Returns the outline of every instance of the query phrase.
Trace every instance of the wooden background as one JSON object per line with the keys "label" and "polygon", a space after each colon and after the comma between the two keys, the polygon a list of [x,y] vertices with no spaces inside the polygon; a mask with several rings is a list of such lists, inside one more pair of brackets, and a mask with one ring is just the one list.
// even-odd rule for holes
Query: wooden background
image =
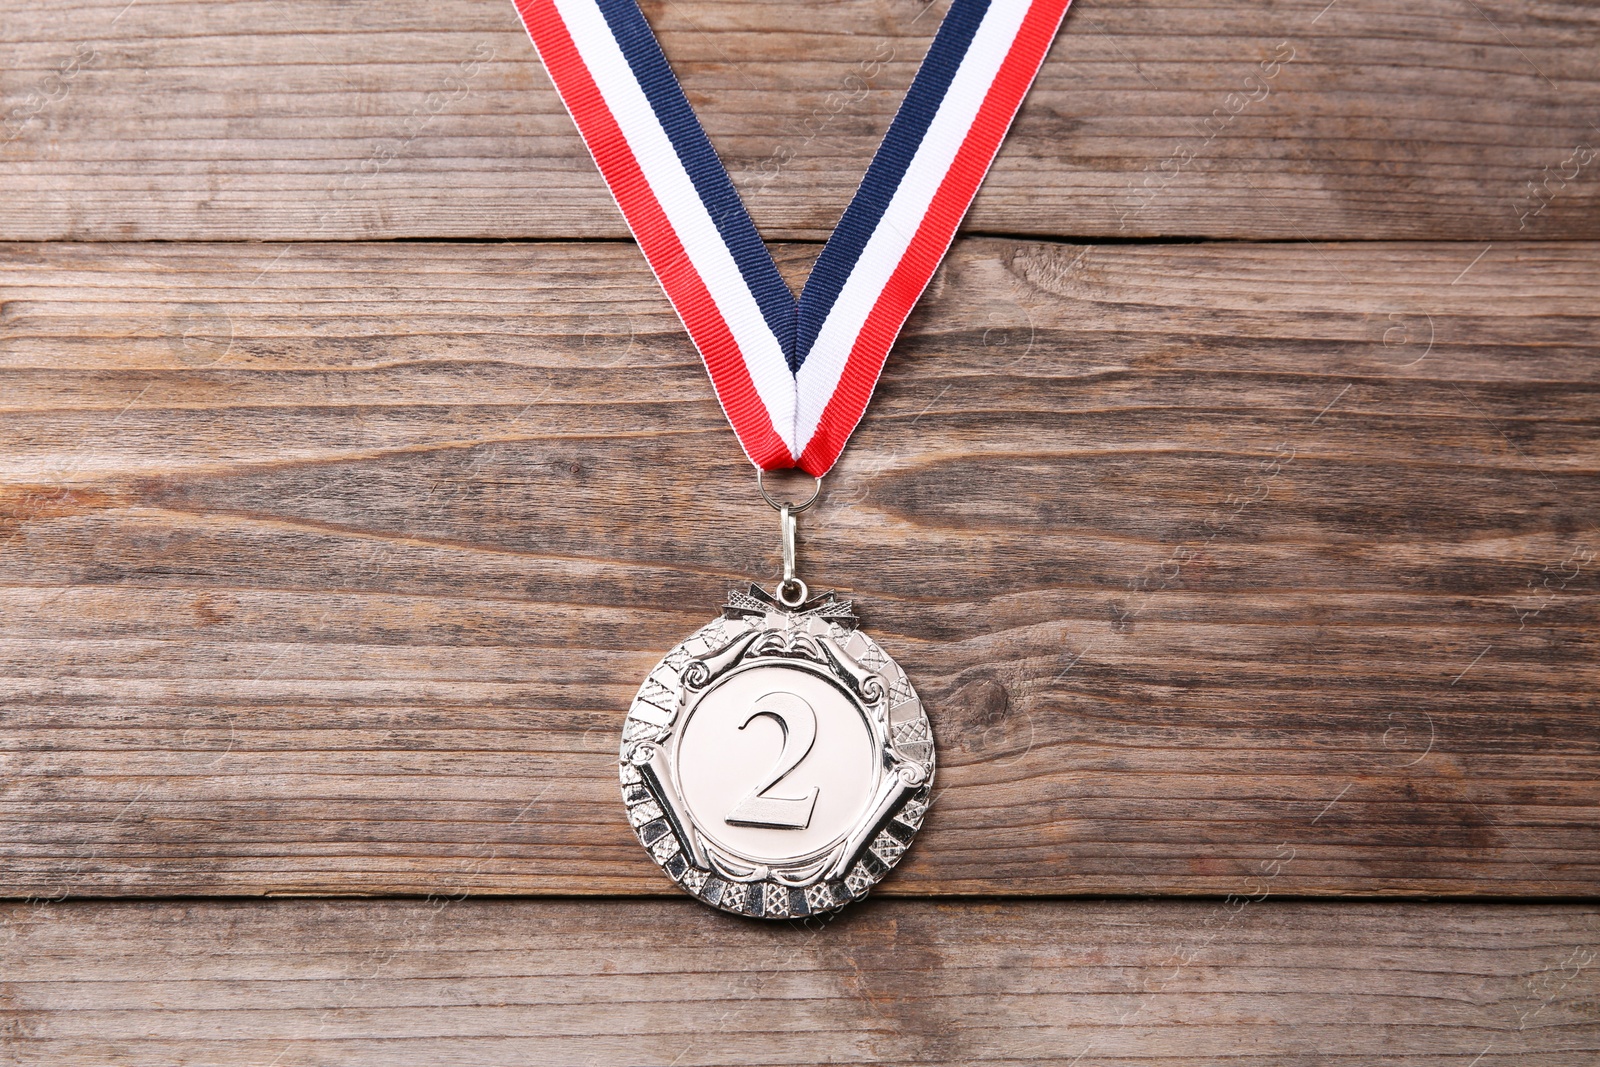
{"label": "wooden background", "polygon": [[[776,572],[776,530],[688,345],[504,1],[0,0],[0,894],[0,1064],[901,1063],[1591,1065],[1600,1049],[1600,343],[1600,9],[1578,0],[1078,2],[957,244],[895,351],[874,406],[802,530],[802,574],[852,595],[928,701],[940,746],[939,795],[913,852],[869,902],[828,923],[764,926],[716,915],[681,897],[632,839],[615,792],[616,730],[639,677],[737,583]],[[786,275],[797,285],[851,192],[944,10],[943,1],[673,0],[643,6]]]}

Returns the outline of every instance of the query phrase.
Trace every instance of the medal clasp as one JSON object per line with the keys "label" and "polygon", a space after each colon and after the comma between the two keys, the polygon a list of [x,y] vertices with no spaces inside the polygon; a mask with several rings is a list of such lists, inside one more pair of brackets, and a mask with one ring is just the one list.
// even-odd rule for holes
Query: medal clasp
{"label": "medal clasp", "polygon": [[783,575],[775,590],[777,600],[787,608],[797,608],[809,599],[809,590],[805,582],[796,576],[796,550],[797,514],[812,506],[820,496],[821,476],[815,476],[815,484],[810,495],[800,502],[774,499],[764,484],[764,471],[758,469],[758,488],[764,500],[780,513],[780,530],[782,554]]}

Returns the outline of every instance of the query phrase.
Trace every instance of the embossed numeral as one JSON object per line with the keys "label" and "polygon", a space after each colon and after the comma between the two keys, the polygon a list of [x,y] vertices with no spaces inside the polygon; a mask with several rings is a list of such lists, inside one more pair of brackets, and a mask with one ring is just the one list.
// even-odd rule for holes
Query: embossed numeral
{"label": "embossed numeral", "polygon": [[773,692],[763,696],[756,701],[751,712],[740,726],[741,731],[758,717],[767,716],[778,722],[783,731],[783,748],[776,763],[766,778],[748,793],[724,819],[728,824],[784,829],[804,829],[808,826],[818,797],[819,787],[813,786],[808,797],[775,797],[766,794],[805,759],[815,743],[817,724],[815,712],[806,701],[791,693]]}

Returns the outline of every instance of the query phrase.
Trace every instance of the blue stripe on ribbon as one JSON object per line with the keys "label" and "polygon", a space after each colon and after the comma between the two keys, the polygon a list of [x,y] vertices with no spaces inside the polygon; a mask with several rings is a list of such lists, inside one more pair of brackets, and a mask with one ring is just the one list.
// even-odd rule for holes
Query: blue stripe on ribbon
{"label": "blue stripe on ribbon", "polygon": [[791,370],[798,372],[846,281],[885,212],[943,100],[990,5],[990,0],[954,0],[915,78],[856,193],[815,264],[797,305],[797,335],[789,357]]}
{"label": "blue stripe on ribbon", "polygon": [[635,0],[595,0],[707,210],[737,264],[768,326],[777,338],[786,357],[794,367],[795,302],[665,58],[654,35]]}

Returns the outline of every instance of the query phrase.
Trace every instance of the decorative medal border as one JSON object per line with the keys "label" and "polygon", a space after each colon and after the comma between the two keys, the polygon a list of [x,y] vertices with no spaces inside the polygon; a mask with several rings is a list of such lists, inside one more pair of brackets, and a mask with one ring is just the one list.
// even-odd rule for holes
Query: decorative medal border
{"label": "decorative medal border", "polygon": [[[903,672],[857,625],[850,603],[825,593],[791,608],[753,585],[747,593],[732,592],[721,616],[676,646],[649,675],[636,696],[624,727],[618,768],[630,823],[656,862],[689,893],[722,910],[763,918],[793,918],[832,910],[861,897],[896,865],[919,829],[928,805],[934,768],[933,737],[922,705]],[[740,662],[782,662],[786,659],[825,669],[857,695],[872,717],[889,766],[879,791],[852,834],[831,848],[788,865],[763,866],[722,854],[698,837],[691,817],[677,798],[666,751],[689,699]]]}
{"label": "decorative medal border", "polygon": [[762,470],[798,466],[819,477],[831,468],[867,407],[891,345],[942,259],[1047,53],[1071,0],[954,0],[858,191],[818,259],[798,301],[793,300],[634,0],[514,0],[524,25],[639,244],[707,366],[720,402],[748,457]]}

